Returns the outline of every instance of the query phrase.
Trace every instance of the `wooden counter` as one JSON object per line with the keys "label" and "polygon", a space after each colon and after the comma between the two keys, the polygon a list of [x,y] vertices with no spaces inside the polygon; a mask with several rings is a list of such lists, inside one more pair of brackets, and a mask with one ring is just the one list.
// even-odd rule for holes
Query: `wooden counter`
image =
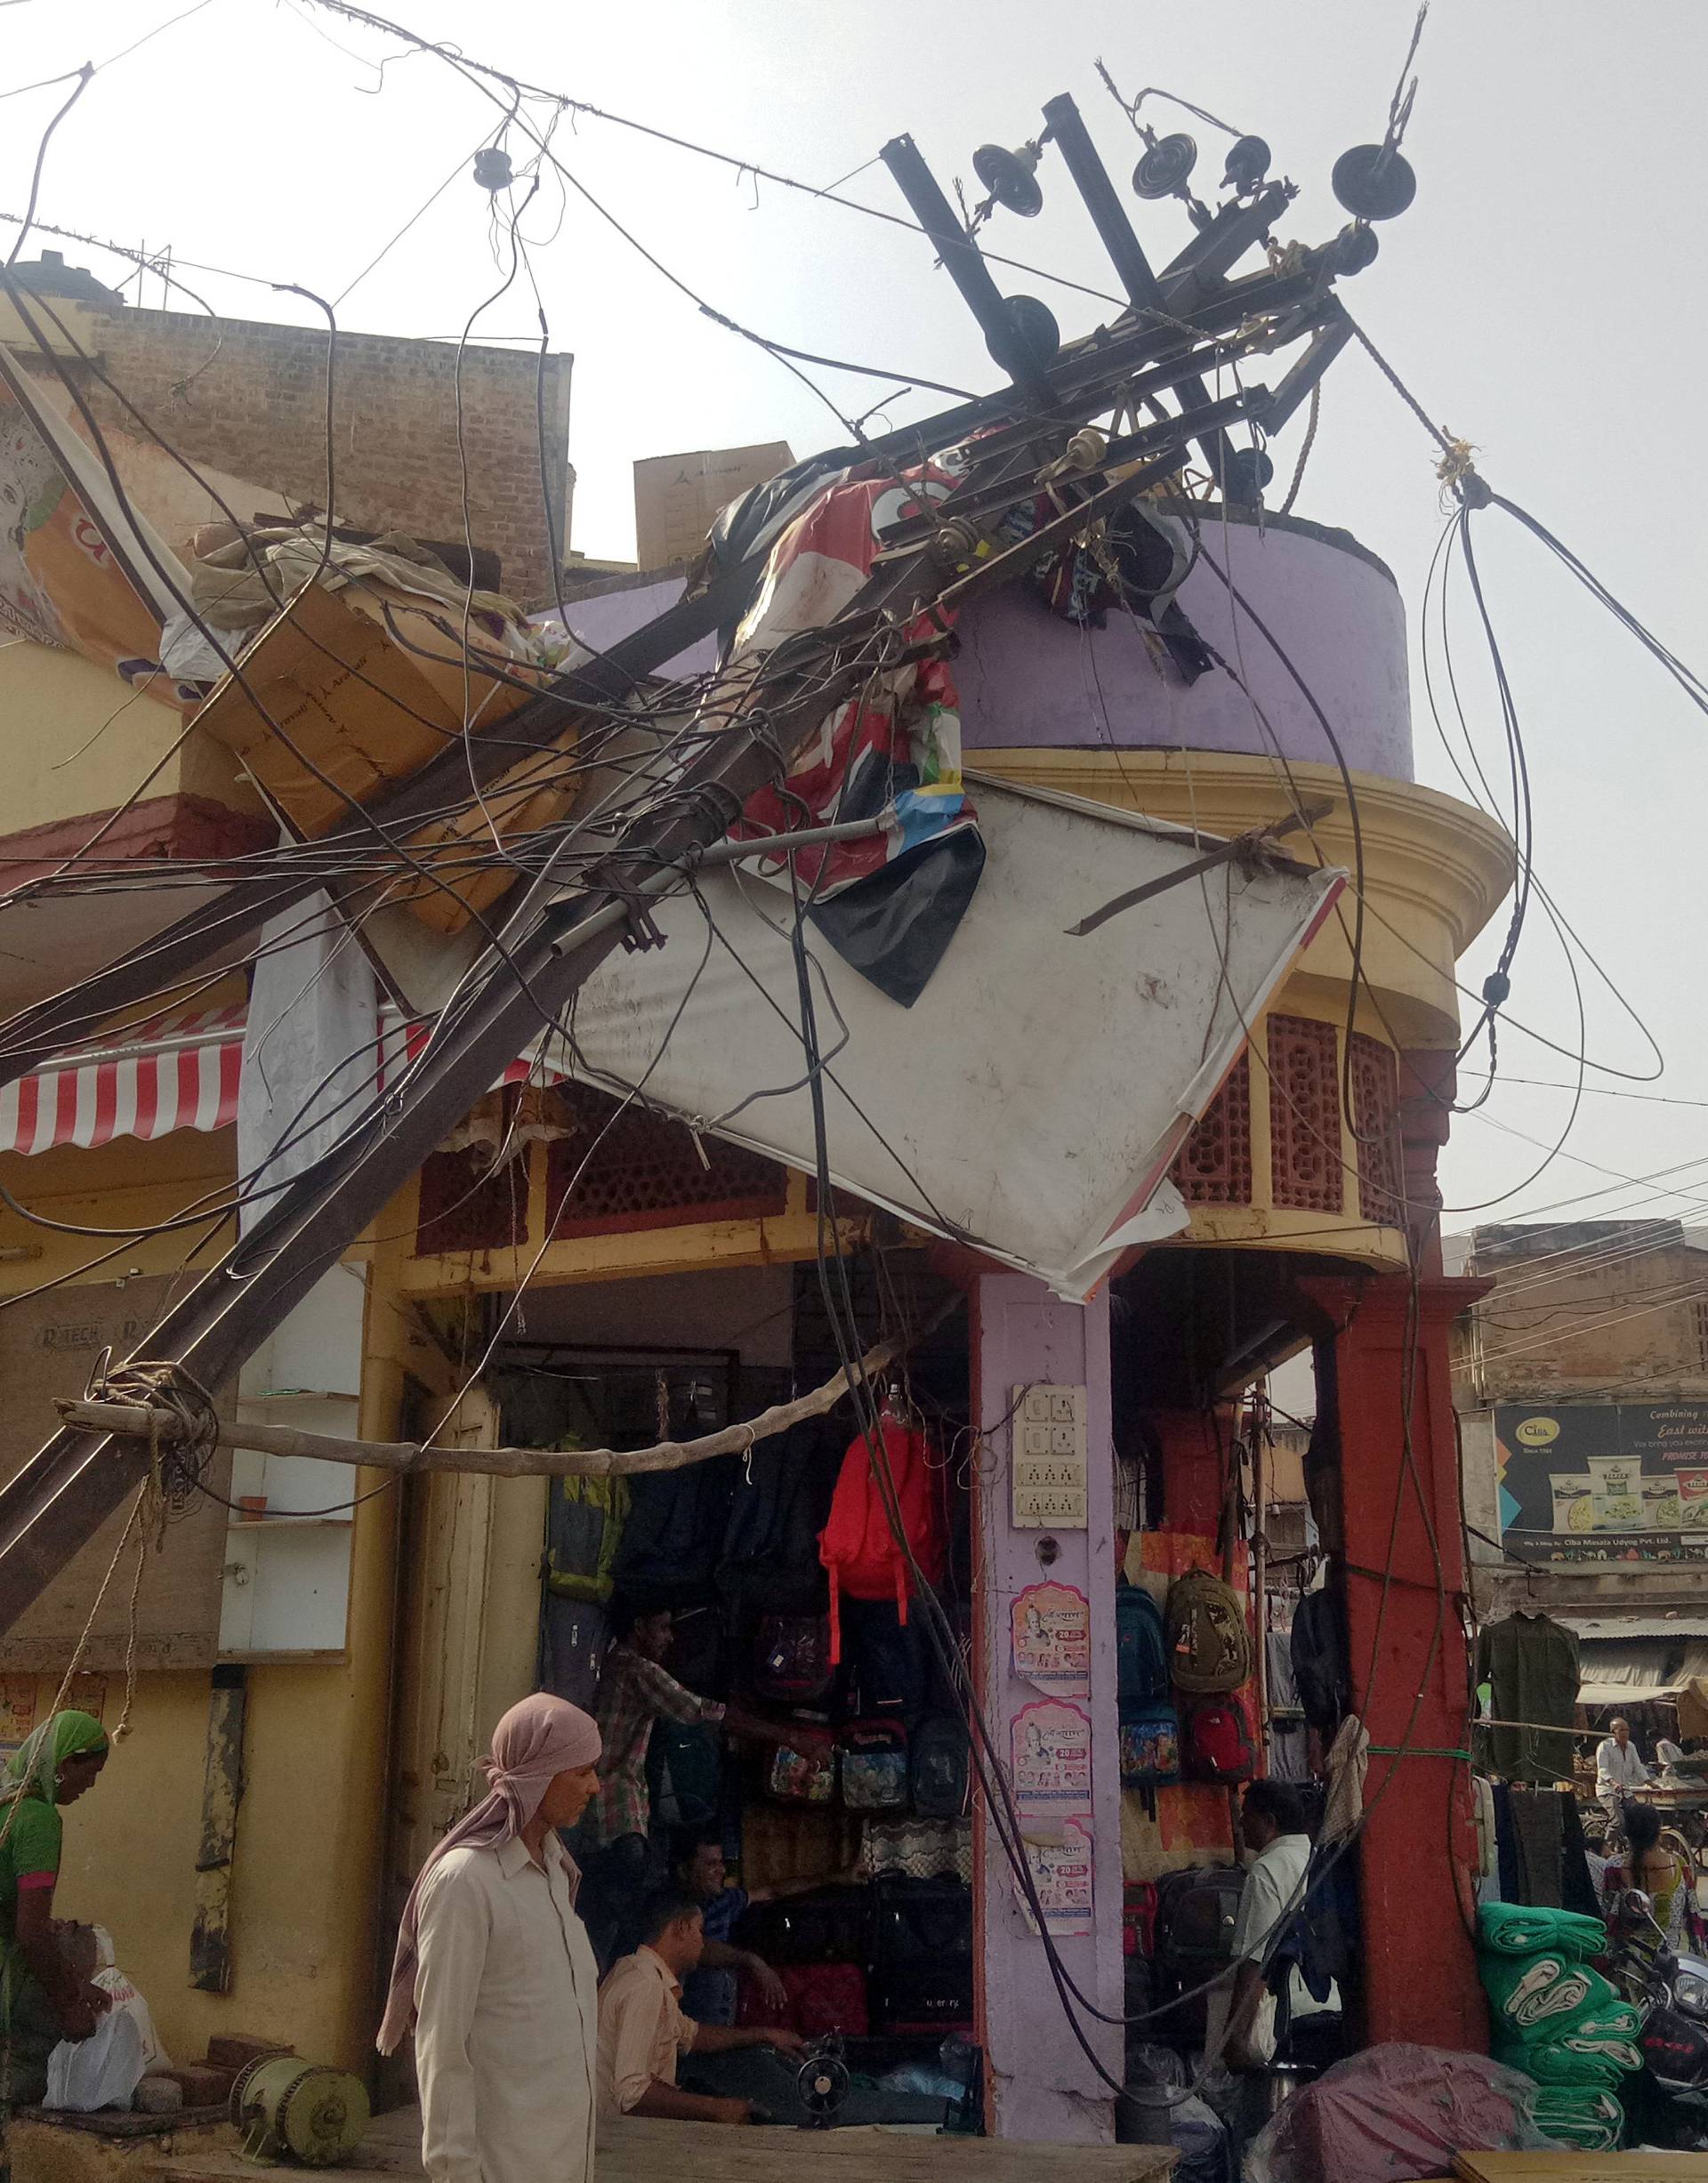
{"label": "wooden counter", "polygon": [[[709,2124],[624,2118],[600,2125],[596,2183],[657,2183],[661,2174],[692,2178],[692,2183],[799,2183],[806,2157],[824,2183],[1150,2183],[1169,2174],[1175,2162],[1172,2151],[1157,2147],[1056,2146],[868,2129],[817,2131],[761,2127],[735,2131]],[[379,2175],[421,2178],[418,2118],[413,2110],[400,2110],[376,2120],[355,2164],[345,2168],[272,2171],[318,2177],[327,2182]],[[234,2152],[209,2151],[175,2156],[160,2171],[161,2183],[256,2183],[257,2170]]]}

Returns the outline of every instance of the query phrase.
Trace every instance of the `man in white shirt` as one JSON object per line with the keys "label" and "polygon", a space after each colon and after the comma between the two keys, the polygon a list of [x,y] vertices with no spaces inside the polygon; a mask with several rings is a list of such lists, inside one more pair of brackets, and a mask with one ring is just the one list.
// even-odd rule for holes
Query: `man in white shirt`
{"label": "man in white shirt", "polygon": [[[1224,2057],[1234,2068],[1263,2070],[1276,2058],[1276,2001],[1266,1966],[1271,1937],[1303,1906],[1311,1846],[1298,1794],[1290,1784],[1267,1778],[1248,1785],[1242,1804],[1242,1834],[1248,1848],[1255,1851],[1240,1897],[1232,1946],[1236,1972]],[[1332,1982],[1325,2000],[1315,1999],[1295,1961],[1287,1973],[1288,2019],[1293,2025],[1313,2016],[1340,2015],[1341,2000]]]}
{"label": "man in white shirt", "polygon": [[1631,1790],[1651,1781],[1651,1774],[1631,1739],[1629,1722],[1622,1717],[1610,1721],[1610,1734],[1599,1742],[1596,1752],[1597,1796],[1613,1825],[1621,1825],[1625,1797]]}

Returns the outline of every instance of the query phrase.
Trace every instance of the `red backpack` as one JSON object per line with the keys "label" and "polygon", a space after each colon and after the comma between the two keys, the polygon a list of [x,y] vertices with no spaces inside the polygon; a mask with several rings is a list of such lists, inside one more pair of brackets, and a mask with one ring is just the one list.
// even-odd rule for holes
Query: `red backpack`
{"label": "red backpack", "polygon": [[[889,1520],[867,1441],[863,1435],[851,1443],[844,1454],[827,1521],[819,1536],[819,1558],[828,1574],[832,1663],[842,1660],[840,1603],[842,1593],[867,1601],[894,1599],[901,1623],[907,1620],[908,1568]],[[906,1542],[926,1580],[934,1584],[941,1574],[942,1544],[926,1439],[885,1411],[879,1423],[880,1438]]]}
{"label": "red backpack", "polygon": [[1183,1712],[1180,1732],[1180,1770],[1188,1780],[1242,1784],[1255,1777],[1257,1755],[1244,1714],[1236,1698],[1202,1697],[1189,1703]]}

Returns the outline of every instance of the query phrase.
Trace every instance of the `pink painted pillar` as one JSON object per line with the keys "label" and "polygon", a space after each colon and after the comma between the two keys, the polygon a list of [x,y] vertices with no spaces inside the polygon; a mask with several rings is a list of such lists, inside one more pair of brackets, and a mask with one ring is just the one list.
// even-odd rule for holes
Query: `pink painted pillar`
{"label": "pink painted pillar", "polygon": [[[1083,1309],[1054,1299],[1041,1283],[1023,1276],[977,1274],[969,1288],[973,1422],[993,1437],[977,1475],[975,1664],[981,1704],[997,1752],[1007,1764],[1011,1720],[1040,1693],[1011,1675],[1010,1607],[1027,1585],[1051,1578],[1083,1590],[1091,1602],[1092,1688],[1081,1703],[1092,1718],[1093,1920],[1091,1934],[1057,1938],[1062,1965],[1080,1992],[1112,2016],[1122,2009],[1120,1795],[1116,1677],[1114,1469],[1111,1444],[1108,1296]],[[979,1800],[975,1829],[975,1905],[979,2032],[987,2058],[987,2128],[1000,2138],[1072,2143],[1109,2142],[1113,2136],[1114,2097],[1079,2047],[1053,1981],[1042,1941],[1032,1933],[1017,1897],[1012,1872]],[[1028,1381],[1087,1390],[1087,1523],[1085,1528],[1017,1529],[1012,1523],[1013,1391]],[[1083,2030],[1103,2068],[1120,2082],[1123,2032],[1075,2007]]]}

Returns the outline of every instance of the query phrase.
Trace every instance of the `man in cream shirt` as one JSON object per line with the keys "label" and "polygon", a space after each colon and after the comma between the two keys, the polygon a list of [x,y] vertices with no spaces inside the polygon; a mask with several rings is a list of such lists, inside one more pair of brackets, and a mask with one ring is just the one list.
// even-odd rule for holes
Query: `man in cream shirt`
{"label": "man in cream shirt", "polygon": [[676,2082],[679,2058],[685,2054],[714,2055],[767,2046],[795,2057],[804,2050],[796,2034],[781,2028],[738,2028],[697,2024],[681,2011],[681,1980],[698,1965],[704,1944],[702,1905],[684,1889],[666,1887],[649,1897],[641,1908],[641,1946],[616,1963],[600,1988],[596,2082],[601,2119],[626,2114],[731,2124],[754,2120],[754,2103],[747,2098],[721,2098],[682,2090]]}

